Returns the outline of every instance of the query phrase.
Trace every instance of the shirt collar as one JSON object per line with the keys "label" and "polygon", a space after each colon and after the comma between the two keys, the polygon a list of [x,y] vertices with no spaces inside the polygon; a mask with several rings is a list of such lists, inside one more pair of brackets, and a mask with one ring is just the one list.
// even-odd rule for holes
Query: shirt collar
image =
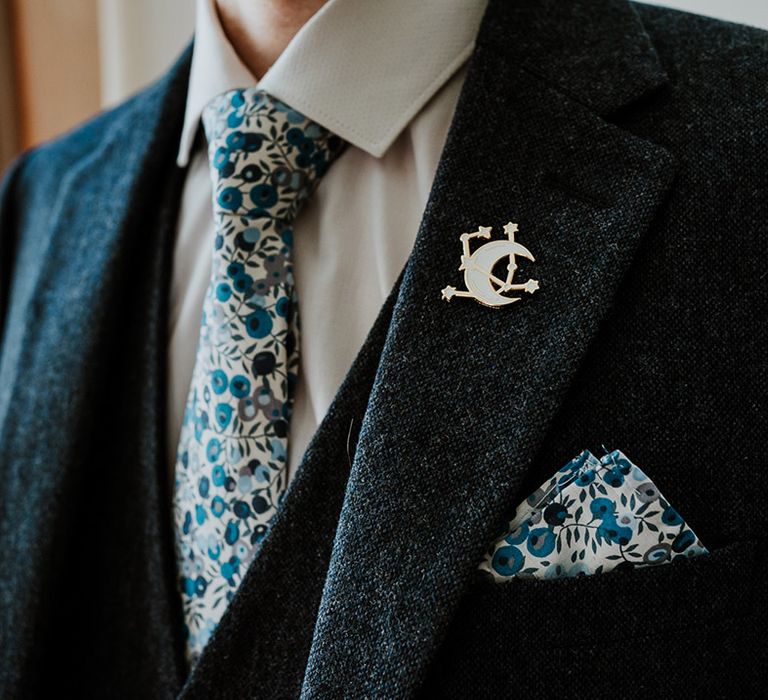
{"label": "shirt collar", "polygon": [[213,0],[198,0],[195,39],[186,108],[177,164],[182,167],[188,163],[204,105],[215,96],[230,89],[257,85],[372,156],[380,157],[422,107],[469,57],[488,0],[330,0],[302,27],[261,81],[257,81],[238,57],[224,33]]}

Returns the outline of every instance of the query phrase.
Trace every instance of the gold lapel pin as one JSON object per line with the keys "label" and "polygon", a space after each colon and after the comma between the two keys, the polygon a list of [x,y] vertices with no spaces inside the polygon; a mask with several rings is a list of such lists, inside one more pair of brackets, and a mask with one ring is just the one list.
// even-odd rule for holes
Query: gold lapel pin
{"label": "gold lapel pin", "polygon": [[[459,271],[463,271],[466,290],[459,290],[449,285],[442,290],[442,298],[448,302],[454,297],[469,297],[486,306],[497,307],[510,304],[519,300],[520,296],[505,296],[509,292],[523,291],[532,294],[539,289],[539,281],[531,279],[522,284],[513,284],[512,280],[517,267],[515,257],[520,256],[532,261],[536,261],[529,250],[514,240],[519,225],[511,222],[503,227],[508,240],[491,241],[478,247],[474,252],[470,252],[470,240],[477,238],[490,239],[492,227],[480,226],[477,232],[460,234],[463,251]],[[506,280],[494,275],[494,269],[503,257],[508,257]]]}

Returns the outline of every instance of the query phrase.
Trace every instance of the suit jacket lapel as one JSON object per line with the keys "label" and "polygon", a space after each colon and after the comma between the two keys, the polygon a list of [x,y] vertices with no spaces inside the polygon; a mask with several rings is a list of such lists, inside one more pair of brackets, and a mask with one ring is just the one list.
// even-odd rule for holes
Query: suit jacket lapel
{"label": "suit jacket lapel", "polygon": [[[671,180],[674,160],[664,148],[632,135],[603,118],[664,85],[664,74],[633,9],[624,0],[492,2],[487,12],[417,240],[405,273],[362,427],[342,509],[303,686],[303,696],[405,696],[418,686],[471,574],[502,516],[514,503],[519,483],[534,461],[554,415]],[[540,279],[542,289],[510,307],[488,308],[467,299],[441,300],[440,289],[448,284],[461,287],[459,234],[492,225],[496,236],[508,220],[520,224],[518,238],[537,258],[519,269],[516,280]]]}

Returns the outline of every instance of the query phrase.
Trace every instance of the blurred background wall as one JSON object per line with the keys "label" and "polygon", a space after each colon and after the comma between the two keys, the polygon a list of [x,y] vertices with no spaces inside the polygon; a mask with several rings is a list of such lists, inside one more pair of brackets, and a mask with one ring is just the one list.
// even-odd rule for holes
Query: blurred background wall
{"label": "blurred background wall", "polygon": [[[194,33],[195,0],[0,0],[0,170],[19,151],[59,134],[101,109],[120,101],[158,76],[168,67]],[[656,0],[652,3],[768,28],[768,0]]]}
{"label": "blurred background wall", "polygon": [[101,109],[117,103],[158,76],[167,68],[193,35],[196,0],[0,0],[0,171],[20,151],[60,134]]}

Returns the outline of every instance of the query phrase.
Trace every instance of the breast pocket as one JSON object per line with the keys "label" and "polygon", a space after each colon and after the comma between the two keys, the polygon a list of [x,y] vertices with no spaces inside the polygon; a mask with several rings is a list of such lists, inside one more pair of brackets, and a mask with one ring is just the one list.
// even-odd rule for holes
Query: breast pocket
{"label": "breast pocket", "polygon": [[646,697],[649,690],[684,694],[709,691],[737,680],[739,689],[759,682],[755,664],[765,662],[764,640],[765,608],[763,597],[754,595],[765,578],[765,540],[751,540],[733,544],[692,559],[678,559],[667,564],[575,578],[553,579],[514,579],[500,584],[484,579],[475,581],[461,602],[432,669],[428,684],[445,697],[542,694],[546,697]]}

